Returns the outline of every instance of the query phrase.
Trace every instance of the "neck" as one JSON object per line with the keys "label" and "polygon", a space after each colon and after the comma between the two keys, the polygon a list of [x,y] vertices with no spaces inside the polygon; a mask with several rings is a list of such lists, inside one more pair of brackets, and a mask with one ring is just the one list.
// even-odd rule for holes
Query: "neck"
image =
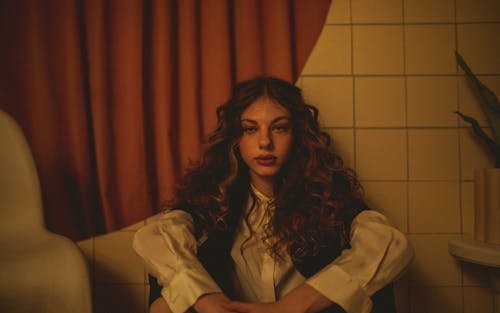
{"label": "neck", "polygon": [[274,193],[274,180],[254,179],[252,179],[251,183],[259,192],[263,194],[267,197],[273,197]]}

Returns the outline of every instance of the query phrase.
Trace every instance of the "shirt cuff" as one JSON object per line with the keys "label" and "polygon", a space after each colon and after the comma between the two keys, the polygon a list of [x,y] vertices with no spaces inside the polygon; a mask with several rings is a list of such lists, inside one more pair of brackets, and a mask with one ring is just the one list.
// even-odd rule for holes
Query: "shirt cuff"
{"label": "shirt cuff", "polygon": [[330,275],[320,275],[316,274],[305,282],[335,303],[342,307],[347,313],[370,313],[372,306],[372,302],[369,296],[357,281],[339,267],[335,265],[330,265],[328,271]]}
{"label": "shirt cuff", "polygon": [[189,264],[172,278],[169,283],[162,288],[162,295],[173,313],[183,313],[193,306],[199,297],[205,294],[223,292],[214,281],[206,270],[201,265]]}

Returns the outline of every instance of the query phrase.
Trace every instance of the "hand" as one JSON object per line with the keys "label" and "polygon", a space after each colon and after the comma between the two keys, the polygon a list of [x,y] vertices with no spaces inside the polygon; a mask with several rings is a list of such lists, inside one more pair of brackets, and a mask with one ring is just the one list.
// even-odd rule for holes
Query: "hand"
{"label": "hand", "polygon": [[277,313],[284,312],[279,309],[278,303],[250,303],[235,301],[231,301],[223,304],[224,307],[232,312],[241,313]]}
{"label": "hand", "polygon": [[306,313],[319,312],[334,304],[331,300],[322,294],[312,287],[305,283],[304,283],[294,289],[283,297],[277,302],[280,306],[282,312],[297,312]]}
{"label": "hand", "polygon": [[152,303],[149,309],[149,313],[172,313],[171,309],[168,307],[167,303],[164,299],[163,297],[159,297]]}
{"label": "hand", "polygon": [[225,294],[221,293],[214,293],[210,294],[206,294],[201,296],[195,303],[192,307],[199,313],[235,313],[233,311],[226,309],[224,305],[230,302],[229,298]]}

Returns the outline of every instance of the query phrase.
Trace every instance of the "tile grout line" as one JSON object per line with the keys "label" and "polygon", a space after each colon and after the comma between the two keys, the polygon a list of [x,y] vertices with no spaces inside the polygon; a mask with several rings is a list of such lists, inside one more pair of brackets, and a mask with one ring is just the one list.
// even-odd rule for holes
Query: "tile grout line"
{"label": "tile grout line", "polygon": [[[402,2],[402,42],[403,64],[404,90],[404,95],[405,125],[406,147],[406,181],[405,185],[406,193],[406,230],[408,234],[410,231],[410,189],[409,185],[410,173],[410,160],[409,141],[408,118],[408,95],[407,80],[406,39],[405,12],[405,1],[401,0]],[[408,300],[406,304],[406,309],[410,312],[412,311],[411,300],[411,291],[410,287],[411,283],[411,275],[408,276],[407,297]]]}
{"label": "tile grout line", "polygon": [[[459,181],[462,177],[462,173],[461,169],[462,160],[461,153],[462,149],[461,145],[460,124],[458,117],[456,117],[457,123],[457,128],[456,128],[458,140],[458,171],[459,183],[458,181],[459,188],[458,193],[459,199],[460,231],[463,235],[463,218],[462,187],[462,183]],[[462,313],[464,313],[465,307],[465,294],[463,286],[464,284],[464,274],[463,261],[460,264],[460,273],[461,295],[461,299]],[[455,38],[455,51],[459,51],[459,36],[458,32],[457,15],[457,0],[454,0],[454,17],[455,21],[454,26]],[[458,111],[460,108],[460,87],[458,83],[459,79],[458,80],[459,71],[457,63],[455,61],[456,81],[456,85],[457,101],[456,106]]]}
{"label": "tile grout line", "polygon": [[355,90],[356,86],[355,82],[354,57],[354,34],[353,19],[352,0],[349,0],[349,17],[350,25],[349,23],[350,33],[350,55],[351,59],[350,70],[351,71],[350,76],[352,80],[352,88],[353,86],[352,94],[353,98],[352,103],[352,108],[353,116],[352,120],[353,130],[353,167],[357,174],[358,164],[358,155],[357,142],[357,138],[358,132],[357,134],[356,111],[355,107],[356,101]]}

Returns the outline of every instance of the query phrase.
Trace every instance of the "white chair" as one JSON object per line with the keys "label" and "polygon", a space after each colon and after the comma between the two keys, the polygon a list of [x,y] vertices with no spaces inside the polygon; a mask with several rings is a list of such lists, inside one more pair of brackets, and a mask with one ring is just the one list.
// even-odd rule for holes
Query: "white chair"
{"label": "white chair", "polygon": [[88,313],[92,312],[91,289],[89,273],[83,254],[75,243],[67,238],[50,232],[46,229],[43,218],[41,194],[37,172],[28,144],[19,126],[8,114],[0,110],[0,312],[11,313],[69,313]]}

